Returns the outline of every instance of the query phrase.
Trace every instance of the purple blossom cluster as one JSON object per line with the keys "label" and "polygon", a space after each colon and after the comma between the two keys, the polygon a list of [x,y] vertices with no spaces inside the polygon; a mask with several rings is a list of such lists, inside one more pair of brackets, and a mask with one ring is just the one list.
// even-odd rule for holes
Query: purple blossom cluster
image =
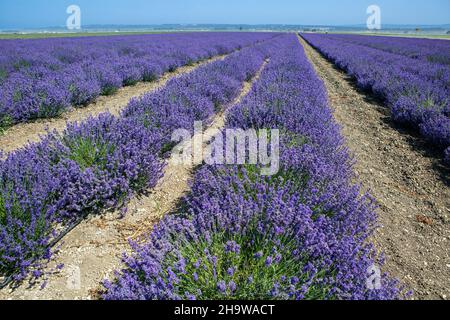
{"label": "purple blossom cluster", "polygon": [[218,55],[229,53],[237,49],[271,38],[275,34],[261,33],[211,33],[207,34],[187,33],[181,34],[122,36],[19,40],[0,40],[0,128],[38,118],[55,117],[72,106],[83,106],[95,100],[98,96],[111,94],[122,86],[131,85],[139,81],[154,81],[165,72],[174,70],[179,67]]}
{"label": "purple blossom cluster", "polygon": [[140,243],[133,243],[133,253],[124,257],[125,268],[117,272],[115,280],[105,282],[104,299],[360,299],[395,299],[403,297],[402,289],[396,281],[383,274],[380,288],[372,291],[367,284],[370,267],[384,263],[368,240],[375,227],[376,220],[374,203],[369,196],[360,196],[360,188],[352,184],[351,162],[337,124],[328,105],[324,87],[312,68],[294,35],[286,35],[271,42],[268,53],[270,60],[248,95],[238,104],[230,109],[226,123],[227,128],[280,129],[280,172],[271,177],[260,175],[260,165],[203,165],[195,174],[191,192],[184,207],[176,214],[166,216]]}
{"label": "purple blossom cluster", "polygon": [[162,175],[164,163],[161,155],[170,142],[172,132],[181,127],[192,128],[194,121],[207,120],[217,111],[237,97],[244,81],[254,76],[264,62],[266,41],[234,52],[225,58],[203,66],[190,73],[171,80],[164,88],[131,101],[120,117],[115,117],[108,113],[77,123],[69,124],[63,133],[51,132],[40,141],[12,153],[0,163],[0,276],[13,276],[18,282],[27,275],[30,269],[39,267],[41,258],[49,259],[51,254],[49,243],[67,229],[72,222],[91,214],[99,213],[107,209],[123,208],[131,195],[153,187]]}
{"label": "purple blossom cluster", "polygon": [[378,97],[385,101],[391,110],[393,120],[401,124],[409,126],[420,131],[421,135],[428,140],[430,144],[441,150],[450,147],[450,47],[449,41],[437,40],[413,39],[340,35],[302,34],[303,38],[339,67],[355,78],[359,87],[372,92]]}

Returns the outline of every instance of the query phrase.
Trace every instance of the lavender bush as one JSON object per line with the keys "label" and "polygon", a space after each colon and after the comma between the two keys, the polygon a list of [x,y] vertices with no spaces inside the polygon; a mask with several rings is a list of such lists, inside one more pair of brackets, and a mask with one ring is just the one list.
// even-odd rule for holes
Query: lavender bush
{"label": "lavender bush", "polygon": [[141,243],[132,243],[134,252],[124,257],[125,268],[117,272],[115,281],[105,281],[104,299],[395,299],[403,296],[397,282],[386,275],[382,276],[380,290],[370,290],[366,283],[369,266],[383,264],[368,241],[376,222],[373,202],[369,196],[361,197],[359,188],[351,184],[352,173],[349,158],[337,125],[328,106],[324,88],[302,51],[295,36],[287,35],[271,42],[267,55],[271,60],[248,95],[241,103],[231,108],[227,120],[227,128],[276,128],[282,130],[280,168],[279,174],[269,177],[260,175],[260,168],[255,165],[238,166],[228,165],[204,166],[196,172],[191,194],[186,198],[186,208],[177,214],[165,217]]}
{"label": "lavender bush", "polygon": [[375,95],[384,100],[391,110],[393,120],[401,124],[409,126],[417,130],[435,147],[443,150],[450,146],[450,67],[449,63],[450,59],[449,42],[441,40],[407,39],[400,38],[376,37],[336,35],[303,34],[302,37],[334,63],[356,79],[358,86],[366,90],[372,91]]}

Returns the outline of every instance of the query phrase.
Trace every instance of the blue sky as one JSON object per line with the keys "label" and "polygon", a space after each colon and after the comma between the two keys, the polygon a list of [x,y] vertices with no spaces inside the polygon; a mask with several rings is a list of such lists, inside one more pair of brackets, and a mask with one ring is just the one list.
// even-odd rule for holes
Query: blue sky
{"label": "blue sky", "polygon": [[450,23],[450,0],[276,0],[122,0],[0,0],[0,28],[35,28],[53,26],[64,26],[67,18],[66,9],[69,5],[74,4],[80,6],[82,15],[82,24],[86,25],[97,24],[134,24],[197,23],[241,24],[310,24],[335,25],[364,24],[367,18],[366,9],[370,4],[376,4],[380,6],[382,11],[382,24],[445,24]]}

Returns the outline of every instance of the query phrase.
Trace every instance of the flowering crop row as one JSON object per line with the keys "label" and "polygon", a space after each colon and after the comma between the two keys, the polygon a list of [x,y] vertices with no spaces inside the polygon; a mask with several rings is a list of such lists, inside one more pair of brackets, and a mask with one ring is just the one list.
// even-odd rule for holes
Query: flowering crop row
{"label": "flowering crop row", "polygon": [[[408,43],[408,49],[411,41],[417,41],[417,50],[423,50],[422,40],[397,40],[397,45],[389,46],[389,39],[384,38],[385,42],[383,49],[373,48],[379,46],[380,37],[371,37],[363,43],[360,36],[321,35],[314,34],[303,34],[302,37],[334,63],[356,79],[358,86],[371,91],[386,102],[391,109],[393,121],[416,128],[432,145],[442,150],[446,150],[445,154],[446,162],[450,163],[450,110],[450,64],[430,62],[430,59],[413,58],[400,54],[403,43]],[[438,54],[450,60],[450,52],[447,48]],[[429,40],[439,46],[448,48],[448,44],[443,44],[438,40]],[[431,49],[424,50],[423,56],[429,57]],[[388,45],[395,53],[387,52]],[[367,43],[374,41],[373,45]]]}
{"label": "flowering crop row", "polygon": [[389,37],[379,36],[349,35],[333,35],[333,38],[342,41],[353,44],[361,45],[408,57],[414,59],[447,65],[450,65],[450,43],[446,40],[411,38]]}
{"label": "flowering crop row", "polygon": [[359,188],[351,184],[352,172],[349,158],[337,125],[328,106],[324,87],[301,49],[296,36],[288,34],[272,44],[269,62],[247,96],[229,111],[226,124],[227,128],[252,129],[272,128],[280,130],[280,172],[273,176],[261,176],[259,165],[204,165],[196,173],[191,193],[187,198],[185,208],[177,214],[165,217],[145,239],[144,243],[133,243],[134,253],[124,258],[125,268],[118,272],[115,281],[105,281],[104,299],[389,299],[402,297],[397,282],[383,275],[372,284],[368,272],[380,262],[368,241],[376,220],[373,203],[368,196],[361,197]]}
{"label": "flowering crop row", "polygon": [[210,34],[183,34],[95,37],[70,39],[8,40],[0,40],[0,128],[33,119],[55,117],[72,105],[83,106],[94,100],[100,95],[108,95],[125,85],[130,85],[140,81],[153,81],[165,72],[174,70],[178,67],[217,55],[229,53],[234,50],[273,37],[273,34],[254,34],[212,33]]}
{"label": "flowering crop row", "polygon": [[192,128],[194,121],[207,120],[225,104],[230,102],[238,95],[243,82],[254,76],[264,62],[266,41],[233,53],[225,58],[198,68],[192,73],[173,79],[162,89],[131,101],[119,118],[106,113],[79,123],[70,124],[64,133],[50,133],[39,142],[12,153],[0,165],[0,276],[14,275],[17,281],[27,275],[31,267],[37,268],[34,276],[40,275],[38,258],[50,258],[51,250],[48,246],[49,242],[60,234],[72,222],[90,213],[96,213],[106,209],[122,207],[132,194],[153,187],[162,174],[163,164],[161,156],[170,146],[171,133],[178,128]]}

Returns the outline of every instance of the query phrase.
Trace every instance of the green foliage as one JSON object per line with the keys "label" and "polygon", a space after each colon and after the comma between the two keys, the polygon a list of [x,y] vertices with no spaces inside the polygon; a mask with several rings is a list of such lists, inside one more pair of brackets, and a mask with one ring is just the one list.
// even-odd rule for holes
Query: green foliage
{"label": "green foliage", "polygon": [[[28,210],[24,210],[20,204],[18,199],[16,195],[13,190],[14,189],[13,185],[4,180],[0,190],[0,224],[5,225],[7,217],[11,217],[19,220],[27,224],[31,221],[31,214]],[[28,181],[23,181],[24,185],[26,188],[29,184]]]}
{"label": "green foliage", "polygon": [[168,72],[172,73],[176,71],[178,67],[176,66],[178,65],[171,65],[170,67],[169,65]]}
{"label": "green foliage", "polygon": [[221,111],[222,109],[223,108],[221,103],[216,101],[214,103],[214,112],[217,113]]}
{"label": "green foliage", "polygon": [[[196,295],[197,299],[204,300],[208,299],[217,300],[223,299],[230,300],[238,299],[267,300],[274,299],[271,292],[276,284],[283,288],[294,287],[300,287],[307,279],[308,275],[303,272],[303,268],[307,259],[295,257],[291,254],[296,248],[296,244],[292,237],[286,235],[271,239],[256,230],[256,222],[245,235],[225,233],[214,233],[210,242],[202,239],[194,243],[185,241],[180,250],[181,255],[185,260],[185,273],[176,273],[179,280],[177,287],[180,293],[188,292]],[[324,287],[312,287],[306,294],[306,299],[320,299],[325,297],[328,289]],[[226,243],[233,240],[240,248],[239,252],[226,251]],[[167,267],[175,265],[179,262],[179,257],[174,254],[167,257]],[[225,292],[218,289],[217,284],[222,281],[227,285]],[[267,263],[268,258],[273,260],[276,255],[281,256],[280,260]],[[286,293],[278,294],[286,299],[294,299]],[[298,282],[294,285],[290,284],[292,278],[297,278]],[[237,284],[235,290],[230,289],[229,283]],[[199,296],[198,288],[202,292]],[[298,279],[299,275],[304,278]]]}
{"label": "green foliage", "polygon": [[83,170],[94,166],[100,169],[104,169],[108,161],[108,156],[114,153],[115,148],[114,146],[99,140],[95,141],[89,137],[87,138],[82,137],[78,137],[71,140],[66,139],[65,144],[69,147],[70,151],[69,158],[76,162],[80,167]]}
{"label": "green foliage", "polygon": [[124,86],[132,86],[138,83],[140,81],[135,79],[129,78],[128,78],[124,80],[123,83]]}
{"label": "green foliage", "polygon": [[113,94],[117,92],[118,90],[118,88],[110,86],[105,86],[107,87],[102,88],[101,95],[103,95],[108,96]]}
{"label": "green foliage", "polygon": [[146,82],[153,82],[157,80],[158,80],[159,77],[158,74],[154,73],[147,72],[145,73],[144,73],[143,77],[143,81]]}
{"label": "green foliage", "polygon": [[3,196],[1,192],[0,195],[0,224],[4,225],[6,222],[6,214],[5,199],[4,201]]}
{"label": "green foliage", "polygon": [[8,75],[7,71],[1,68],[0,69],[0,83],[1,83],[6,79]]}
{"label": "green foliage", "polygon": [[13,101],[16,103],[22,100],[23,96],[22,98],[22,92],[19,90],[15,90],[13,94]]}
{"label": "green foliage", "polygon": [[174,142],[167,142],[169,143],[165,143],[162,147],[160,153],[161,156],[163,156],[167,153],[171,151],[172,151],[172,149],[178,144]]}
{"label": "green foliage", "polygon": [[288,169],[281,168],[278,173],[271,178],[274,184],[281,187],[289,184],[291,194],[292,193],[301,193],[306,187],[307,183],[309,179],[309,174],[300,170]]}
{"label": "green foliage", "polygon": [[56,117],[62,114],[63,113],[65,108],[61,107],[57,107],[56,104],[49,103],[47,100],[48,93],[44,92],[40,92],[39,94],[40,102],[39,108],[37,116],[39,118],[49,118]]}
{"label": "green foliage", "polygon": [[286,146],[290,148],[297,148],[309,143],[309,139],[305,136],[285,129],[282,129],[280,133],[280,138],[285,140],[284,141],[286,142]]}
{"label": "green foliage", "polygon": [[427,97],[427,99],[422,102],[421,107],[425,108],[426,109],[434,109],[436,105],[433,98],[431,97]]}
{"label": "green foliage", "polygon": [[0,135],[2,135],[7,129],[8,128],[13,124],[12,118],[8,115],[0,115]]}
{"label": "green foliage", "polygon": [[155,117],[153,112],[149,110],[150,111],[145,111],[145,112],[139,119],[146,129],[153,128],[159,128],[161,127],[161,123],[159,119]]}
{"label": "green foliage", "polygon": [[18,60],[13,64],[14,69],[17,71],[18,71],[23,68],[26,68],[30,66],[30,63],[24,59],[23,58]]}
{"label": "green foliage", "polygon": [[432,63],[437,63],[450,65],[450,58],[446,55],[438,54],[434,54],[436,55],[431,55],[427,57],[427,60]]}
{"label": "green foliage", "polygon": [[[7,184],[3,186],[4,190],[0,191],[0,225],[6,225],[8,217],[14,219],[21,221],[21,227],[15,226],[19,228],[13,233],[18,242],[24,241],[20,237],[20,235],[24,230],[32,221],[32,213],[30,209],[22,206],[16,194],[12,190],[12,186]],[[47,225],[44,211],[38,217],[35,226],[34,232],[29,240],[36,240],[40,239],[48,233],[48,225]],[[24,180],[24,185],[26,186],[30,183]]]}

